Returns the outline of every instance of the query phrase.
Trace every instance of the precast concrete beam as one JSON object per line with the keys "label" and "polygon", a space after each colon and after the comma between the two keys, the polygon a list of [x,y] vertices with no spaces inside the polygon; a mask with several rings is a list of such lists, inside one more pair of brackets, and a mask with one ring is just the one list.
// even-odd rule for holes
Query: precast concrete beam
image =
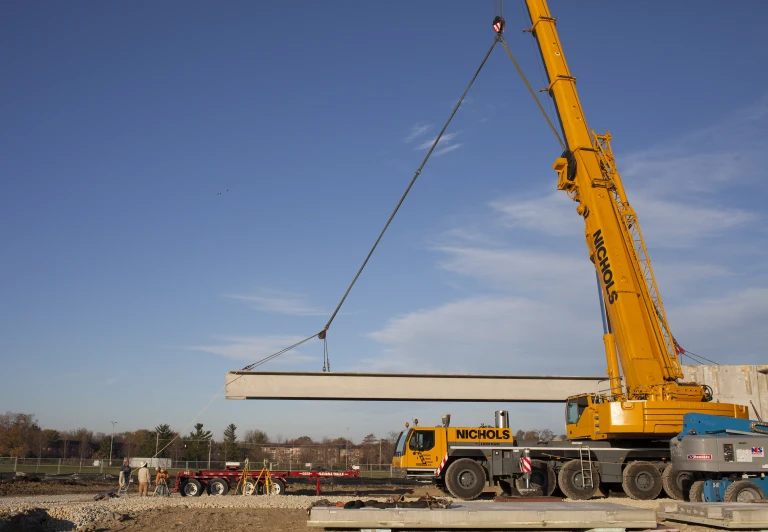
{"label": "precast concrete beam", "polygon": [[226,375],[226,399],[334,400],[381,401],[498,402],[564,402],[567,397],[584,393],[594,393],[608,389],[607,379],[602,376],[539,376],[420,374],[347,373],[313,372],[273,372],[233,371]]}

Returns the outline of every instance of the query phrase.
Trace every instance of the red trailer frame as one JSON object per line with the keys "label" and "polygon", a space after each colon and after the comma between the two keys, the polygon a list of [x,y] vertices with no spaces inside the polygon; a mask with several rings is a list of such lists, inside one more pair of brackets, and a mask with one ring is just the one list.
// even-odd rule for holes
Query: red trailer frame
{"label": "red trailer frame", "polygon": [[[226,495],[230,490],[234,490],[242,474],[242,469],[227,469],[223,470],[209,470],[185,471],[177,474],[172,491],[178,492],[183,496],[200,496],[205,491],[210,495],[217,496]],[[322,478],[347,477],[360,477],[360,471],[351,469],[344,471],[269,471],[273,481],[273,493],[279,495],[285,495],[291,477],[316,478],[316,494],[320,495],[320,482]],[[256,484],[255,489],[259,490],[263,489],[264,479],[260,478],[257,471],[252,471],[250,476]]]}

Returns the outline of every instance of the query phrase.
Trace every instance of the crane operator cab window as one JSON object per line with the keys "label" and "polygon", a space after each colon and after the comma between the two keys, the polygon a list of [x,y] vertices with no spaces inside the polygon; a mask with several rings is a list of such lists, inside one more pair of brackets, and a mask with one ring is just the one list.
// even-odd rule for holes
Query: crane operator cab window
{"label": "crane operator cab window", "polygon": [[589,397],[585,395],[586,396],[580,396],[569,398],[566,405],[566,424],[577,424],[584,411],[589,405]]}
{"label": "crane operator cab window", "polygon": [[435,430],[414,430],[409,441],[409,450],[422,452],[427,451],[433,448],[435,444]]}
{"label": "crane operator cab window", "polygon": [[397,439],[394,457],[399,457],[403,456],[405,449],[405,443],[407,439],[407,435],[403,432],[401,432]]}

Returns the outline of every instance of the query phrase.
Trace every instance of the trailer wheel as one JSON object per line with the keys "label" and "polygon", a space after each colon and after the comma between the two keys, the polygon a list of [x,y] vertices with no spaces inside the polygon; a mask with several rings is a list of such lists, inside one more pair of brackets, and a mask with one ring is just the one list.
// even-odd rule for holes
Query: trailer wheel
{"label": "trailer wheel", "polygon": [[591,467],[593,486],[585,486],[582,469],[582,463],[578,460],[572,460],[565,464],[558,474],[558,483],[562,492],[569,498],[576,500],[587,500],[593,497],[598,491],[600,484],[599,472],[593,463]]}
{"label": "trailer wheel", "polygon": [[693,482],[689,491],[688,498],[689,502],[706,502],[704,495],[704,490],[705,480],[698,480]]}
{"label": "trailer wheel", "polygon": [[208,494],[212,496],[223,496],[227,494],[229,490],[229,485],[227,481],[220,478],[215,478],[208,482],[207,489]]}
{"label": "trailer wheel", "polygon": [[636,461],[628,464],[623,471],[622,480],[622,487],[627,496],[636,500],[652,500],[658,497],[662,489],[662,480],[661,475],[656,466],[648,462],[642,461]]}
{"label": "trailer wheel", "polygon": [[452,463],[448,468],[445,476],[447,488],[453,496],[465,500],[472,500],[478,497],[485,487],[486,481],[485,469],[477,461],[467,458],[462,458]]}
{"label": "trailer wheel", "polygon": [[[537,488],[541,490],[543,496],[551,496],[556,487],[556,475],[554,469],[546,462],[542,460],[531,460],[531,471],[529,484],[531,488]],[[525,479],[522,475],[515,479],[516,489],[521,490],[526,488],[525,483]]]}
{"label": "trailer wheel", "polygon": [[766,496],[762,488],[755,483],[747,480],[739,480],[727,486],[724,495],[725,502],[748,502],[765,500]]}
{"label": "trailer wheel", "polygon": [[286,495],[286,488],[285,483],[281,478],[276,478],[272,480],[271,495]]}
{"label": "trailer wheel", "polygon": [[514,497],[519,497],[520,494],[516,486],[513,481],[511,482],[507,480],[499,480],[498,483],[502,491],[505,496]]}
{"label": "trailer wheel", "polygon": [[181,486],[181,496],[200,496],[203,490],[201,484],[198,480],[194,479],[187,479]]}

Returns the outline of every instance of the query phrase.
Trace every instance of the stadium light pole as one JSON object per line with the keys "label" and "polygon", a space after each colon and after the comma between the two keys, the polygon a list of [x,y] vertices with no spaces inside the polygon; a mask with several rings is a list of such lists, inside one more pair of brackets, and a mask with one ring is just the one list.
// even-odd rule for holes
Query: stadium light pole
{"label": "stadium light pole", "polygon": [[110,450],[109,465],[111,468],[112,464],[112,453],[114,434],[114,428],[116,423],[117,425],[117,421],[111,421],[112,425],[112,431],[110,445]]}

